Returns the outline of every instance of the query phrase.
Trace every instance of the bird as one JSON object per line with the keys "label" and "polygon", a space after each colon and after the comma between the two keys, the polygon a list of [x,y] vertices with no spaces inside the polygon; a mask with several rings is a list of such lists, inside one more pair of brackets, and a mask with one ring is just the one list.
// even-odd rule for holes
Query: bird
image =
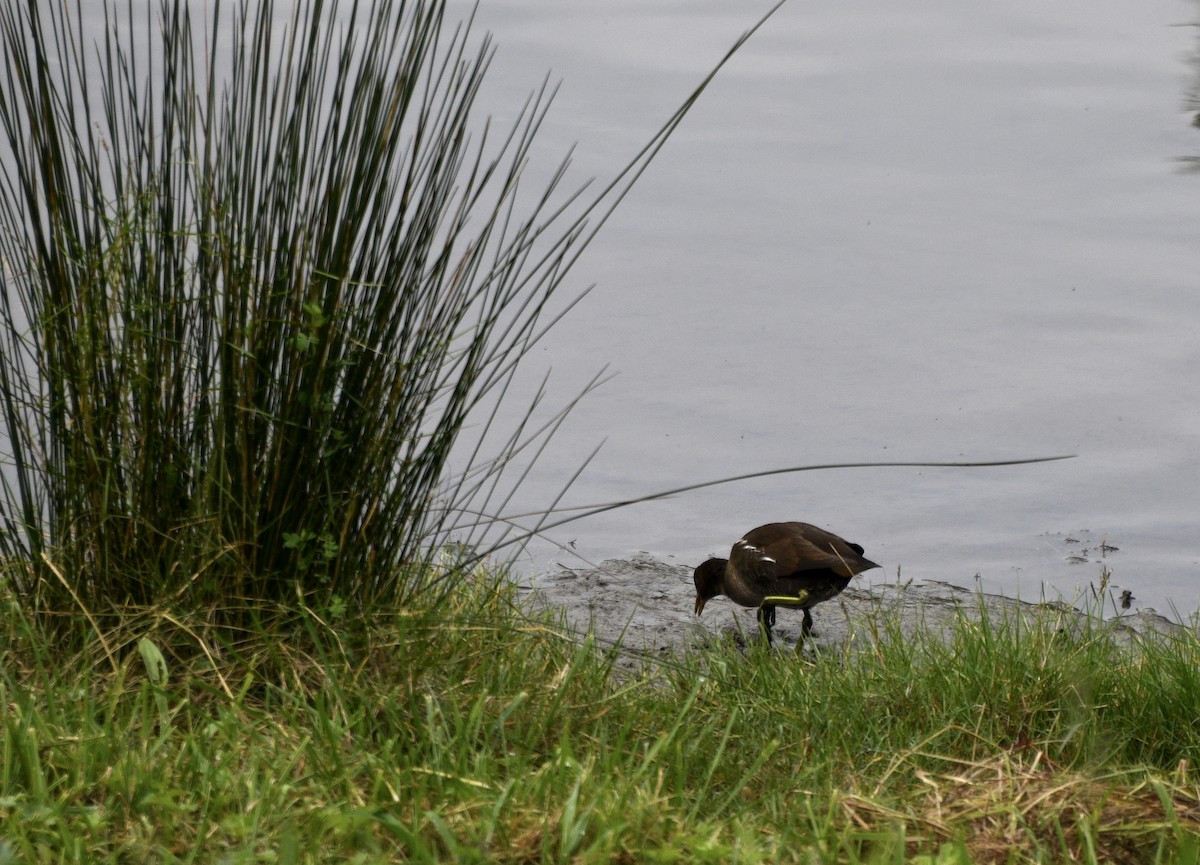
{"label": "bird", "polygon": [[700,616],[708,600],[722,593],[743,607],[757,608],[757,618],[770,646],[777,606],[803,610],[803,625],[797,649],[801,648],[812,628],[811,606],[840,595],[854,575],[881,566],[864,557],[864,548],[814,525],[801,522],[779,522],[764,525],[750,531],[733,545],[729,559],[709,558],[694,570],[694,582],[696,590],[695,615]]}

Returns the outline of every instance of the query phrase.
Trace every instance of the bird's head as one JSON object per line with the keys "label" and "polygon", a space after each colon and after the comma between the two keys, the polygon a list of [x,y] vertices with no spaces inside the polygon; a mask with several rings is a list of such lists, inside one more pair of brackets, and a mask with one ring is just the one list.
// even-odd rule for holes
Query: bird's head
{"label": "bird's head", "polygon": [[726,559],[711,558],[706,561],[696,568],[694,572],[694,582],[696,589],[695,614],[700,615],[707,601],[713,597],[723,592],[723,583],[727,563]]}

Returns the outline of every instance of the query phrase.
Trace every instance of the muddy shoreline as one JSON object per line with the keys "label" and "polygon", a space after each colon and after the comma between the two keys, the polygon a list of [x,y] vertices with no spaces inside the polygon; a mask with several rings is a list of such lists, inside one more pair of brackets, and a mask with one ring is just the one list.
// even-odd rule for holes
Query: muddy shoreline
{"label": "muddy shoreline", "polygon": [[[608,560],[591,569],[561,569],[521,587],[531,605],[563,611],[568,627],[580,636],[592,629],[602,646],[620,642],[628,653],[627,664],[634,665],[638,656],[662,657],[681,652],[696,642],[726,637],[738,642],[758,636],[754,610],[740,608],[722,596],[711,600],[700,618],[693,615],[694,593],[691,567],[664,563],[647,556],[624,560]],[[1055,615],[1061,619],[1061,627],[1075,629],[1083,623],[1083,614],[1062,600],[1033,603],[935,581],[868,585],[857,579],[839,597],[813,608],[814,628],[805,647],[806,654],[872,640],[882,619],[898,613],[901,632],[908,635],[922,626],[945,633],[960,615],[977,618],[985,612],[994,618],[1010,613]],[[1187,629],[1148,608],[1120,612],[1109,598],[1105,603],[1106,618],[1117,618],[1117,638],[1149,633],[1179,634]],[[801,613],[780,609],[774,630],[776,650],[791,652],[800,633]]]}

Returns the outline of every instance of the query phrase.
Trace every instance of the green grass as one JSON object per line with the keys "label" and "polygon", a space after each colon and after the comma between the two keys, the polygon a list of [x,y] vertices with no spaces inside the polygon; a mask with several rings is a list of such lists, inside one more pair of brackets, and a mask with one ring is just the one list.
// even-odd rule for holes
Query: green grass
{"label": "green grass", "polygon": [[226,646],[201,623],[141,614],[78,657],[58,658],[11,602],[4,613],[3,758],[0,779],[0,862],[442,862],[852,862],[1199,861],[1200,649],[1195,639],[1153,639],[1119,650],[1098,621],[1065,639],[1051,610],[1044,621],[963,617],[949,638],[898,639],[898,623],[880,612],[871,649],[824,654],[808,665],[786,652],[712,646],[632,675],[615,673],[615,652],[565,634],[555,621],[518,612],[513,589],[478,571],[445,606],[364,621],[301,609],[285,641],[265,631]]}

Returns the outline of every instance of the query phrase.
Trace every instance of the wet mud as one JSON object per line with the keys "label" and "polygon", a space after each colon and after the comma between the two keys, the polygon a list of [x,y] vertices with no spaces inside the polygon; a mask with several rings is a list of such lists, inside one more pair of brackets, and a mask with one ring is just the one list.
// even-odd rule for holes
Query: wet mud
{"label": "wet mud", "polygon": [[[753,609],[743,609],[722,596],[709,601],[701,618],[693,615],[694,593],[691,568],[642,557],[626,560],[609,560],[592,569],[560,569],[523,587],[530,604],[561,611],[569,628],[582,637],[591,629],[602,646],[622,645],[624,666],[633,667],[648,657],[669,657],[699,643],[727,640],[737,645],[761,638]],[[897,628],[904,637],[922,628],[944,636],[961,617],[976,621],[985,614],[995,621],[1009,615],[1047,618],[1065,633],[1078,632],[1085,624],[1085,613],[1062,601],[1031,603],[936,581],[867,585],[858,577],[840,596],[813,608],[814,628],[802,649],[806,655],[851,645],[867,645],[888,635],[886,627]],[[1122,641],[1144,633],[1182,634],[1184,628],[1150,609],[1124,610],[1107,598],[1104,608],[1107,620],[1115,619],[1114,636]],[[801,612],[779,608],[774,632],[776,652],[792,652],[800,635]]]}

